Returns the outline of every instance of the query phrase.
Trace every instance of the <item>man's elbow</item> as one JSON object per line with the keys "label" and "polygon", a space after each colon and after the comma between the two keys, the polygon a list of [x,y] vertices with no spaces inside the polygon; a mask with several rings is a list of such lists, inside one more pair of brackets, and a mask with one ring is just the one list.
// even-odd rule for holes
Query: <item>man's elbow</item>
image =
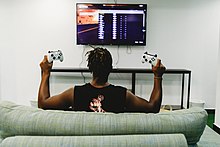
{"label": "man's elbow", "polygon": [[152,104],[151,104],[149,108],[148,113],[159,113],[160,111],[160,105],[154,103]]}
{"label": "man's elbow", "polygon": [[38,108],[46,110],[44,109],[47,109],[43,101],[39,100],[38,101]]}
{"label": "man's elbow", "polygon": [[156,108],[155,108],[151,110],[151,113],[159,113],[160,109]]}
{"label": "man's elbow", "polygon": [[44,109],[43,105],[38,102],[38,108]]}

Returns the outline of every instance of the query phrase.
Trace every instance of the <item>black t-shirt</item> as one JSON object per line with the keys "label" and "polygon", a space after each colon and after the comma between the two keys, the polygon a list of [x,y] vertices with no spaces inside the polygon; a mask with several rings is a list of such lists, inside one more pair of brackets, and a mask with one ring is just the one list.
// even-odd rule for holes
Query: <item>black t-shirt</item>
{"label": "black t-shirt", "polygon": [[97,88],[93,87],[90,83],[86,83],[85,85],[79,86],[75,86],[74,89],[74,107],[73,105],[74,110],[79,111],[92,111],[90,108],[91,102],[99,97],[101,97],[102,98],[101,103],[102,106],[101,107],[104,111],[109,112],[116,112],[114,113],[124,112],[125,108],[126,94],[127,89],[123,87],[119,86],[110,85],[102,88]]}

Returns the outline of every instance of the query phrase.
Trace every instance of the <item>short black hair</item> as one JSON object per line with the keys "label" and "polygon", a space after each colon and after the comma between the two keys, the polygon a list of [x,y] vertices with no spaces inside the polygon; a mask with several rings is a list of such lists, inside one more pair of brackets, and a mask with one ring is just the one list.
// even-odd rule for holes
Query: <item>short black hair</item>
{"label": "short black hair", "polygon": [[95,50],[88,51],[86,54],[87,55],[88,53],[88,57],[87,59],[88,63],[87,66],[91,72],[92,72],[94,77],[97,77],[106,81],[112,69],[112,58],[111,53],[106,49],[101,47],[97,47],[93,49]]}

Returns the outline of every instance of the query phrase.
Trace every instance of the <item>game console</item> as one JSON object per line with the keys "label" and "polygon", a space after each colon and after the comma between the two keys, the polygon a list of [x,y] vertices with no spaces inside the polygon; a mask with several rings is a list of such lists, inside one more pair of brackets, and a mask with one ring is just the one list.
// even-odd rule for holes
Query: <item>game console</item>
{"label": "game console", "polygon": [[63,60],[63,55],[61,50],[56,50],[58,51],[48,51],[48,62],[50,63],[56,60],[60,60],[61,63]]}
{"label": "game console", "polygon": [[151,54],[146,51],[143,55],[142,58],[142,63],[147,63],[145,62],[152,64],[150,65],[155,66],[157,63],[157,54]]}

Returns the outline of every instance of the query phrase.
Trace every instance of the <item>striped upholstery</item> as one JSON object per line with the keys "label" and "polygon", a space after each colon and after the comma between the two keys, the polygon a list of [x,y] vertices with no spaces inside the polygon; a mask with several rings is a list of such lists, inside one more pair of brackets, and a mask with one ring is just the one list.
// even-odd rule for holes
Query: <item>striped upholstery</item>
{"label": "striped upholstery", "polygon": [[164,112],[156,114],[132,113],[122,113],[118,114],[110,113],[77,112],[67,111],[47,110],[47,111],[31,107],[19,105],[9,102],[1,102],[0,105],[0,129],[10,134],[11,136],[16,135],[33,135],[56,136],[78,136],[85,135],[83,136],[92,135],[120,135],[143,134],[167,134],[180,133],[184,134],[187,140],[188,144],[194,144],[198,142],[204,130],[206,123],[207,115],[206,111],[200,108],[196,108],[186,109],[170,112]]}
{"label": "striped upholstery", "polygon": [[3,135],[2,137],[3,131],[0,130],[0,145],[3,139]]}
{"label": "striped upholstery", "polygon": [[148,146],[153,147],[187,147],[187,143],[185,138],[183,134],[162,134],[160,135],[125,135],[103,136],[51,136],[18,136],[6,138],[2,143],[2,147],[144,147]]}

